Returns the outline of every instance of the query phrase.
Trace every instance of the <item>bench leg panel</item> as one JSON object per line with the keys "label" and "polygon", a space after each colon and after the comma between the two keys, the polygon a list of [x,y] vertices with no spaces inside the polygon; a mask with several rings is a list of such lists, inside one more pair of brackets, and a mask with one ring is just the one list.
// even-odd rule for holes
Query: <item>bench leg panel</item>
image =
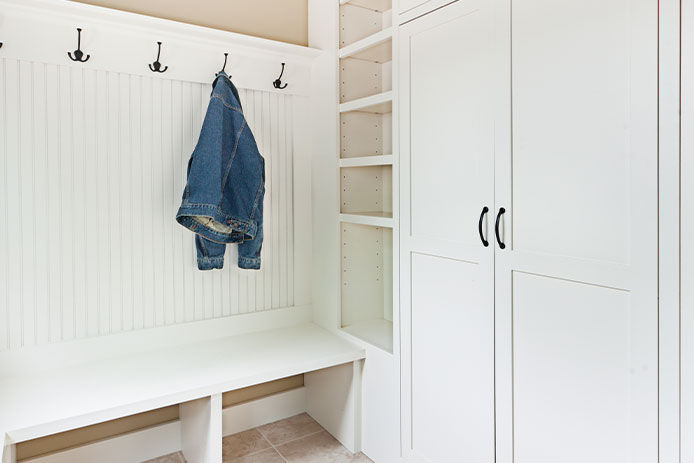
{"label": "bench leg panel", "polygon": [[10,438],[6,435],[3,435],[4,439],[2,451],[2,463],[16,463],[16,448],[15,444],[11,442]]}
{"label": "bench leg panel", "polygon": [[306,373],[304,381],[307,393],[307,412],[312,417],[344,446],[354,453],[361,452],[362,363],[362,359],[351,363]]}
{"label": "bench leg panel", "polygon": [[222,463],[222,398],[220,393],[212,396],[180,404],[179,411],[181,426],[181,445],[182,451],[188,463]]}

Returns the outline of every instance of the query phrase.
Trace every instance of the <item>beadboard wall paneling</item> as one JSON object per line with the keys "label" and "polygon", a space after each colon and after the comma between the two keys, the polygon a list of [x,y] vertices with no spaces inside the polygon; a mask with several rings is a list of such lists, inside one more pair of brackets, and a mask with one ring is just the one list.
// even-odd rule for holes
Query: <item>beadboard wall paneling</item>
{"label": "beadboard wall paneling", "polygon": [[294,235],[293,172],[294,144],[293,115],[297,97],[262,91],[239,89],[245,113],[266,162],[265,231],[261,271],[242,271],[236,267],[236,245],[229,245],[223,271],[199,272],[196,266],[193,234],[176,223],[175,216],[185,183],[187,161],[195,145],[208,102],[211,85],[4,58],[0,62],[0,351],[96,336],[294,306]]}

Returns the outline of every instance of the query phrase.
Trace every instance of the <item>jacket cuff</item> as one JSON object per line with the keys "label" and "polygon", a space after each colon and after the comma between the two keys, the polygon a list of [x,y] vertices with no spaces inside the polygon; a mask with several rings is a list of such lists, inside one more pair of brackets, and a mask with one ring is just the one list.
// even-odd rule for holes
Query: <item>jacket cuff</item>
{"label": "jacket cuff", "polygon": [[259,270],[261,266],[261,262],[260,258],[251,258],[239,256],[238,261],[238,267],[242,269]]}
{"label": "jacket cuff", "polygon": [[199,270],[203,270],[222,269],[223,267],[224,259],[223,255],[218,257],[198,257],[197,262]]}

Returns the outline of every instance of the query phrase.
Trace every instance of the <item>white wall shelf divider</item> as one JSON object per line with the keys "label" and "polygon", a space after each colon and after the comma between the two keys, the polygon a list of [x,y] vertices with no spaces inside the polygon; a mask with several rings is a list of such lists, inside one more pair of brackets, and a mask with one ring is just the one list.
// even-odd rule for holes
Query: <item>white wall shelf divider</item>
{"label": "white wall shelf divider", "polygon": [[360,157],[340,159],[340,167],[358,167],[381,166],[393,165],[393,157],[392,153],[387,155],[367,156]]}
{"label": "white wall shelf divider", "polygon": [[354,100],[340,104],[339,109],[341,113],[356,111],[370,112],[378,114],[384,114],[392,111],[393,91],[387,91],[378,94]]}
{"label": "white wall shelf divider", "polygon": [[[392,48],[393,26],[391,26],[365,38],[342,48],[339,51],[339,58],[344,58],[351,57],[383,62],[392,60]],[[371,56],[371,54],[362,56],[362,54],[380,45],[389,45],[392,47],[384,47],[383,56]],[[372,55],[378,55],[381,53],[375,53]]]}
{"label": "white wall shelf divider", "polygon": [[344,213],[340,214],[340,222],[380,227],[393,228],[394,222],[392,217],[392,213],[374,212],[362,212],[360,213]]}

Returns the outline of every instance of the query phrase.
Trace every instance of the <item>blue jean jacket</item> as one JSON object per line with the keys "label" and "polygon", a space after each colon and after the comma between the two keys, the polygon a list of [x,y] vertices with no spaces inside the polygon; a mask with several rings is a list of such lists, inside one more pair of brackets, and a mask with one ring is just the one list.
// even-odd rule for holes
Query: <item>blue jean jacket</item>
{"label": "blue jean jacket", "polygon": [[225,73],[221,72],[216,77],[199,139],[188,163],[187,182],[176,218],[179,223],[196,233],[197,262],[200,270],[222,268],[226,243],[238,243],[238,267],[246,269],[259,269],[263,234],[263,207],[265,174],[264,161],[258,150],[255,140],[243,114],[238,91]]}

